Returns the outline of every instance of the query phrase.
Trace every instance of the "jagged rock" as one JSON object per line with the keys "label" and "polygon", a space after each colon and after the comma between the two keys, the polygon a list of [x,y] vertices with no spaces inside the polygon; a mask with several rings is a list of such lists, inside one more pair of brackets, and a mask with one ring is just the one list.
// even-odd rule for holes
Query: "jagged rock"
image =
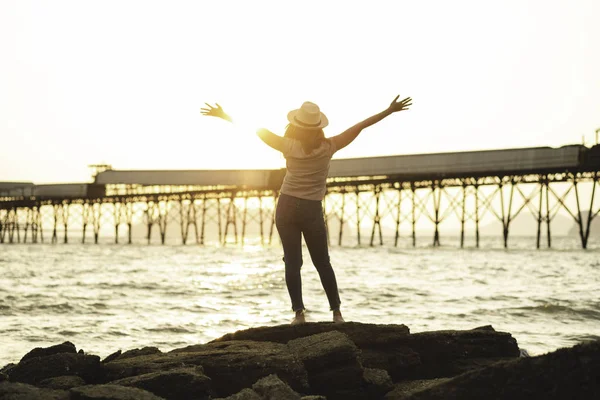
{"label": "jagged rock", "polygon": [[363,372],[363,368],[358,358],[359,350],[346,334],[336,331],[330,331],[289,341],[287,345],[292,352],[301,360],[307,370],[311,393],[322,393],[329,397],[339,390],[346,390],[360,385]]}
{"label": "jagged rock", "polygon": [[310,396],[305,396],[301,397],[301,400],[326,400],[328,399],[324,396],[316,395],[308,395]]}
{"label": "jagged rock", "polygon": [[77,353],[76,348],[74,344],[68,341],[61,344],[55,345],[45,348],[35,348],[23,356],[20,362],[22,362],[28,359],[38,357],[44,357],[56,354],[65,353]]}
{"label": "jagged rock", "polygon": [[285,325],[247,329],[226,335],[213,341],[238,340],[269,341],[284,343],[294,339],[328,331],[336,331],[344,333],[352,340],[361,351],[361,363],[366,367],[387,370],[394,381],[413,379],[448,377],[491,364],[501,360],[511,359],[519,356],[519,349],[515,340],[509,333],[497,332],[489,325],[471,330],[426,332],[411,334],[405,325],[381,325],[352,322],[337,324],[320,322],[297,325]]}
{"label": "jagged rock", "polygon": [[209,399],[211,394],[211,381],[203,372],[201,367],[188,367],[159,372],[155,372],[131,377],[111,382],[113,384],[136,387],[153,393],[168,400],[200,400]]}
{"label": "jagged rock", "polygon": [[188,363],[204,366],[205,374],[212,379],[212,387],[218,396],[228,396],[250,386],[259,379],[271,374],[275,374],[297,392],[306,392],[308,388],[308,380],[306,371],[301,361],[289,351],[288,347],[279,343],[244,341],[210,343],[205,345],[195,346],[175,350],[171,353],[180,357]]}
{"label": "jagged rock", "polygon": [[365,368],[364,370],[362,382],[363,382],[363,391],[367,394],[368,398],[379,398],[383,396],[394,388],[392,380],[387,371],[381,369]]}
{"label": "jagged rock", "polygon": [[376,344],[374,343],[384,344],[391,340],[392,342],[399,336],[405,336],[409,334],[409,330],[407,326],[403,325],[395,325],[371,324],[355,322],[349,322],[341,324],[337,324],[329,322],[318,322],[295,325],[288,324],[269,327],[260,327],[237,331],[233,333],[227,334],[211,342],[216,342],[238,340],[267,341],[281,343],[286,343],[294,339],[331,331],[337,331],[345,334],[361,349],[363,345]]}
{"label": "jagged rock", "polygon": [[68,391],[38,388],[32,385],[5,381],[6,382],[0,382],[0,399],[3,400],[71,400]]}
{"label": "jagged rock", "polygon": [[8,375],[3,372],[0,372],[0,382],[7,381],[8,379]]}
{"label": "jagged rock", "polygon": [[246,388],[237,393],[232,395],[225,398],[221,398],[215,399],[213,400],[262,400],[264,399],[253,390],[248,388]]}
{"label": "jagged rock", "polygon": [[38,386],[41,387],[53,389],[67,390],[76,387],[85,385],[86,383],[81,377],[72,375],[74,376],[61,376],[50,378],[45,379],[39,382]]}
{"label": "jagged rock", "polygon": [[13,382],[36,384],[45,379],[60,376],[74,375],[79,376],[87,382],[92,383],[100,381],[103,377],[103,373],[99,357],[92,355],[82,355],[75,353],[60,353],[42,357],[30,358],[19,363],[9,371],[9,379]]}
{"label": "jagged rock", "polygon": [[[534,399],[556,400],[569,399],[600,399],[600,340],[559,350],[545,355],[502,362],[485,368],[468,372],[438,384],[413,393],[405,398],[413,400],[457,399],[519,400]],[[402,398],[388,398],[394,400]]]}
{"label": "jagged rock", "polygon": [[491,327],[484,329],[457,331],[439,331],[410,334],[389,342],[384,346],[375,345],[361,348],[363,365],[369,367],[387,370],[394,381],[425,379],[454,376],[467,371],[480,368],[502,360],[512,359],[519,356],[519,350],[515,339],[508,333],[495,331]]}
{"label": "jagged rock", "polygon": [[153,354],[122,359],[118,359],[102,364],[105,372],[105,381],[110,382],[125,378],[158,372],[194,366],[184,363],[180,358],[167,354]]}
{"label": "jagged rock", "polygon": [[74,388],[70,390],[71,400],[164,400],[162,398],[142,389],[109,384],[103,385],[90,385]]}
{"label": "jagged rock", "polygon": [[126,351],[118,356],[117,358],[119,359],[123,359],[141,356],[146,355],[159,354],[163,353],[156,347],[144,347],[140,349],[133,349]]}
{"label": "jagged rock", "polygon": [[104,364],[105,363],[116,360],[122,353],[121,349],[109,355],[104,359],[100,362]]}
{"label": "jagged rock", "polygon": [[300,395],[292,390],[291,388],[275,375],[270,375],[260,379],[251,388],[265,400],[300,400]]}

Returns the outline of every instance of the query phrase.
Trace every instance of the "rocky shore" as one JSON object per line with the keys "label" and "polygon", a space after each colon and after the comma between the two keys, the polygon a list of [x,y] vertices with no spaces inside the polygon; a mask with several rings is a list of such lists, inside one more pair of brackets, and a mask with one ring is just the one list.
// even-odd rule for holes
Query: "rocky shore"
{"label": "rocky shore", "polygon": [[515,339],[508,333],[495,331],[491,326],[461,331],[438,331],[411,334],[405,325],[380,325],[349,322],[341,324],[319,323],[254,328],[229,334],[210,342],[164,352],[152,347],[117,352],[101,360],[99,356],[88,354],[69,342],[30,351],[16,364],[10,364],[0,369],[0,400],[52,399],[57,400],[207,400],[216,399],[239,400],[312,400],[487,399],[600,399],[600,341],[586,343],[536,357],[523,357]]}

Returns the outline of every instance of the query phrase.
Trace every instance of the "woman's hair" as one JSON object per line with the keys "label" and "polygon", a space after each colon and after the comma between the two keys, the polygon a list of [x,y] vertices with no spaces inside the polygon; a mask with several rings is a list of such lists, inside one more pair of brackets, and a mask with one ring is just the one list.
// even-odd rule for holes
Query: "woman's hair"
{"label": "woman's hair", "polygon": [[324,132],[321,128],[316,129],[304,128],[300,127],[290,124],[288,124],[285,131],[284,136],[285,137],[298,140],[301,143],[304,153],[307,154],[311,153],[314,149],[318,148],[325,139]]}

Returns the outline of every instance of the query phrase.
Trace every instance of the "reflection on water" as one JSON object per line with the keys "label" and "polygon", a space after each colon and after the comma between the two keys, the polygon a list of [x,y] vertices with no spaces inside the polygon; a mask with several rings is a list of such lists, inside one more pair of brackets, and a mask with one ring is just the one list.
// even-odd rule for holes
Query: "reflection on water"
{"label": "reflection on water", "polygon": [[[205,342],[229,332],[249,327],[289,323],[291,315],[279,247],[221,247],[121,245],[5,245],[1,247],[0,307],[2,347],[0,366],[17,360],[33,347],[52,345],[68,339],[86,351],[105,356],[115,351],[144,346],[156,346],[165,351],[186,345]],[[404,323],[414,332],[442,329],[468,329],[491,323],[497,330],[512,332],[521,347],[535,355],[599,336],[600,304],[596,293],[600,283],[599,246],[587,251],[578,250],[576,241],[555,239],[559,250],[532,250],[528,238],[523,245],[504,251],[496,241],[483,249],[429,248],[411,248],[407,243],[400,247],[333,247],[331,254],[341,293],[343,311],[347,320],[374,323]],[[308,321],[330,320],[327,300],[306,250],[302,275]]]}

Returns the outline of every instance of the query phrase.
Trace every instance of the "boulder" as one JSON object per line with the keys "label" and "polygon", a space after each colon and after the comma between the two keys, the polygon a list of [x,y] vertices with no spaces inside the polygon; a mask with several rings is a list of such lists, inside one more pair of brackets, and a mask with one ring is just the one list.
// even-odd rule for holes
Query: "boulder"
{"label": "boulder", "polygon": [[70,390],[71,400],[165,400],[145,390],[136,388],[120,386],[120,385],[105,384],[103,385],[90,385],[74,388]]}
{"label": "boulder", "polygon": [[102,364],[105,372],[105,383],[114,381],[130,377],[142,375],[157,372],[162,372],[185,367],[192,367],[193,365],[184,363],[181,358],[168,354],[152,354],[113,360]]}
{"label": "boulder", "polygon": [[73,375],[81,377],[85,381],[89,383],[95,383],[103,380],[103,370],[98,356],[73,353],[56,353],[48,356],[29,358],[21,362],[11,369],[8,374],[10,381],[23,383],[36,384],[48,378]]}
{"label": "boulder", "polygon": [[386,397],[387,400],[409,399],[414,400],[459,399],[517,400],[534,399],[556,400],[569,399],[600,399],[600,341],[594,341],[535,357],[517,359],[498,363],[481,369],[468,372],[434,385],[429,386],[403,397]]}
{"label": "boulder", "polygon": [[272,375],[259,379],[252,387],[255,392],[260,395],[263,400],[300,400],[300,395],[294,391],[285,383],[275,375]]}
{"label": "boulder", "polygon": [[230,395],[250,386],[259,379],[268,375],[275,374],[297,392],[306,392],[308,388],[308,378],[302,362],[290,352],[287,346],[279,343],[243,341],[211,343],[204,345],[173,352],[185,362],[196,365],[203,365],[206,375],[212,379],[212,387],[216,394],[223,397]]}
{"label": "boulder", "polygon": [[61,376],[49,378],[43,380],[39,382],[37,386],[47,388],[54,389],[67,390],[76,387],[81,386],[87,383],[79,376],[72,375],[70,376]]}
{"label": "boulder", "polygon": [[122,352],[123,351],[119,350],[113,353],[112,353],[102,360],[101,363],[105,363],[116,360],[122,353]]}
{"label": "boulder", "polygon": [[359,350],[346,334],[336,331],[330,331],[288,341],[287,346],[302,362],[308,374],[311,393],[325,394],[328,398],[334,396],[337,391],[358,388],[361,383],[364,370],[359,360]]}
{"label": "boulder", "polygon": [[259,379],[272,374],[276,374],[293,389],[299,392],[306,392],[308,388],[308,381],[306,371],[298,358],[293,355],[284,344],[265,342],[235,341],[192,346],[167,353],[155,354],[114,360],[103,364],[109,381],[154,372],[165,371],[188,366],[203,366],[204,374],[212,380],[212,387],[216,396],[225,397],[249,387]]}
{"label": "boulder", "polygon": [[295,325],[288,324],[269,327],[260,327],[237,331],[223,336],[211,342],[217,342],[239,340],[266,341],[281,343],[286,343],[291,340],[316,334],[333,331],[337,331],[345,334],[360,348],[375,344],[379,344],[383,345],[388,342],[393,341],[400,336],[405,336],[409,334],[409,330],[407,326],[403,325],[395,325],[373,324],[354,322],[350,322],[339,324],[328,322],[318,322]]}
{"label": "boulder", "polygon": [[394,387],[392,380],[387,371],[381,369],[365,368],[364,371],[362,381],[362,390],[368,399],[380,398],[393,389]]}
{"label": "boulder", "polygon": [[438,331],[417,333],[399,337],[383,346],[373,345],[361,348],[363,366],[387,370],[394,381],[428,379],[454,376],[470,370],[481,368],[499,361],[518,358],[520,353],[515,339],[508,333],[495,331],[491,327],[484,329],[480,329],[457,331]]}
{"label": "boulder", "polygon": [[144,347],[140,349],[133,349],[126,351],[123,353],[118,355],[116,359],[123,359],[141,356],[143,355],[147,355],[158,354],[163,353],[156,347]]}
{"label": "boulder", "polygon": [[509,333],[497,332],[490,325],[471,330],[451,331],[439,331],[410,334],[406,325],[382,325],[353,322],[339,324],[320,322],[297,325],[282,325],[271,327],[261,327],[238,331],[224,336],[212,342],[239,340],[268,341],[286,343],[291,340],[324,332],[335,331],[346,334],[361,351],[360,360],[365,367],[387,370],[394,381],[409,379],[430,379],[440,377],[449,377],[503,360],[511,359],[519,356],[520,352],[515,339]]}
{"label": "boulder", "polygon": [[301,396],[292,389],[276,375],[272,374],[260,379],[252,385],[252,389],[246,388],[237,393],[222,399],[214,399],[217,400],[301,400]]}
{"label": "boulder", "polygon": [[61,344],[55,345],[45,348],[35,348],[23,356],[20,362],[22,362],[28,359],[38,357],[43,357],[56,354],[65,353],[77,353],[76,348],[74,344],[68,341]]}
{"label": "boulder", "polygon": [[209,399],[211,395],[210,380],[203,372],[201,367],[185,367],[135,376],[114,381],[110,383],[120,385],[140,388],[153,393],[168,400],[202,400]]}
{"label": "boulder", "polygon": [[0,399],[5,400],[70,400],[69,392],[65,391],[40,388],[27,384],[11,382],[6,381],[4,382],[0,382]]}

